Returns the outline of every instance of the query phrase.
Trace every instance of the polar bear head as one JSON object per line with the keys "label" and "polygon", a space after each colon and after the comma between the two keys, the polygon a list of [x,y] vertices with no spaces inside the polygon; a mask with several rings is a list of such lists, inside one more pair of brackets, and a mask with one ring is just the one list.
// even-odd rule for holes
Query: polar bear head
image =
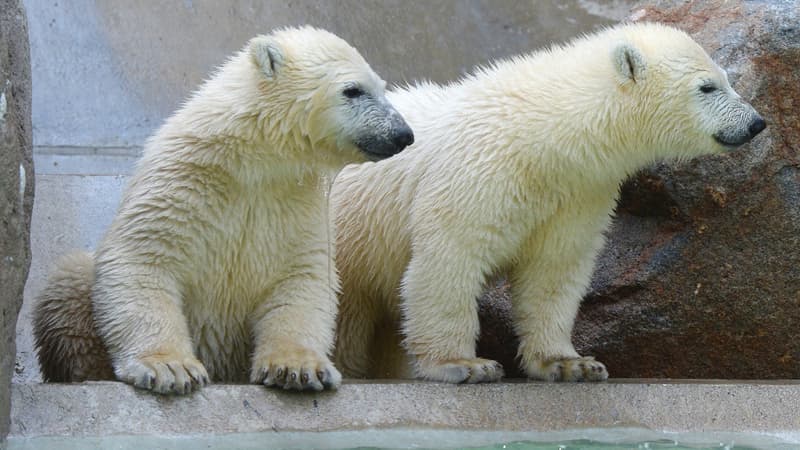
{"label": "polar bear head", "polygon": [[345,41],[329,32],[311,27],[281,29],[269,35],[257,36],[250,41],[246,49],[260,76],[259,93],[267,102],[264,108],[274,114],[267,126],[280,133],[289,134],[295,142],[304,141],[310,143],[312,149],[334,149],[348,162],[383,159],[395,154],[414,142],[413,132],[402,117],[386,99],[384,93],[385,83],[370,67],[359,53]]}
{"label": "polar bear head", "polygon": [[735,92],[729,83],[726,72],[721,69],[698,44],[682,31],[660,24],[637,24],[620,27],[620,40],[612,49],[612,59],[621,89],[635,99],[632,106],[637,117],[634,121],[645,134],[643,140],[662,156],[690,157],[737,148],[750,140],[765,128],[766,124],[756,111]]}

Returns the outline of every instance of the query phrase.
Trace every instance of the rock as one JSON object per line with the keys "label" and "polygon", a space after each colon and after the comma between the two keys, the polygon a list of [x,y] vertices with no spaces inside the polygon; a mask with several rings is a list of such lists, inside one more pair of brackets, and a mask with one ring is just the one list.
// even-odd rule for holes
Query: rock
{"label": "rock", "polygon": [[[726,71],[734,88],[762,114],[769,127],[749,145],[733,153],[702,158],[681,164],[661,164],[642,172],[625,184],[607,246],[598,262],[590,293],[586,296],[573,335],[577,350],[605,362],[612,377],[712,378],[767,379],[800,378],[800,154],[800,9],[794,1],[738,0],[682,1],[646,1],[633,9],[631,20],[664,22],[688,31]],[[508,350],[483,345],[496,341],[516,349],[508,313],[508,290],[502,284],[481,298],[482,309],[494,311],[484,316],[481,356],[500,358],[510,375],[520,375],[513,361],[509,362]]]}
{"label": "rock", "polygon": [[0,220],[0,311],[2,315],[0,319],[0,444],[4,441],[9,428],[10,393],[9,388],[15,361],[15,327],[30,263],[30,250],[29,235],[33,196],[32,136],[31,115],[31,82],[27,24],[24,10],[20,0],[0,0]]}

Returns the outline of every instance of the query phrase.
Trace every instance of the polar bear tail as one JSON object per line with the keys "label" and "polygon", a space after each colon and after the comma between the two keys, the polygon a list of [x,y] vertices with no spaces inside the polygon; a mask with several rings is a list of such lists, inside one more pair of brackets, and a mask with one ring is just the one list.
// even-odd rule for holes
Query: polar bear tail
{"label": "polar bear tail", "polygon": [[84,252],[73,252],[60,259],[36,301],[33,320],[35,343],[44,382],[69,382],[89,380],[104,380],[115,379],[108,351],[95,330],[92,308],[91,291],[94,280],[94,263],[92,254]]}

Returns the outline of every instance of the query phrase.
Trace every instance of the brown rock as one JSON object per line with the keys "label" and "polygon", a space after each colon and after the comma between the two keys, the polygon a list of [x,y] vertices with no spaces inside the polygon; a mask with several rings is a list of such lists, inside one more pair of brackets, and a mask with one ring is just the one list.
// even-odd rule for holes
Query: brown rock
{"label": "brown rock", "polygon": [[31,107],[31,84],[27,24],[23,8],[19,0],[0,0],[0,315],[0,445],[4,440],[9,427],[10,392],[9,387],[15,360],[15,329],[30,262],[29,235],[33,196],[33,187]]}
{"label": "brown rock", "polygon": [[[800,378],[800,118],[800,9],[795,2],[767,1],[716,0],[710,1],[648,1],[633,9],[632,19],[664,22],[688,31],[727,72],[734,88],[762,114],[769,127],[749,145],[733,153],[702,158],[682,164],[660,164],[641,173],[624,185],[618,214],[574,330],[574,340],[579,353],[593,355],[607,364],[611,377],[724,378],[765,379]],[[502,360],[511,375],[520,375],[507,350],[485,346],[491,341],[517,347],[506,315],[508,291],[502,286],[489,292],[481,301],[484,309],[502,312],[484,316],[484,336],[479,347],[482,355]]]}

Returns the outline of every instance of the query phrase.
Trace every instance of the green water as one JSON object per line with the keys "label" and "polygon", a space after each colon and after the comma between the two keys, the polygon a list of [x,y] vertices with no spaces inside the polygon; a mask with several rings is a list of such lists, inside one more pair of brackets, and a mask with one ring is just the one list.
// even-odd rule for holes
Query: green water
{"label": "green water", "polygon": [[183,436],[115,436],[93,437],[10,437],[8,450],[191,450],[320,449],[331,450],[450,449],[498,450],[580,450],[681,449],[781,450],[800,449],[800,435],[776,436],[752,433],[703,433],[685,434],[665,433],[633,428],[617,428],[546,432],[521,432],[400,429],[321,432],[286,432]]}
{"label": "green water", "polygon": [[682,445],[675,441],[665,440],[637,442],[633,442],[625,444],[615,443],[606,443],[589,440],[577,440],[565,442],[539,442],[523,441],[498,444],[489,446],[475,447],[470,447],[471,450],[541,450],[549,449],[568,450],[592,450],[596,449],[609,450],[648,449],[676,449],[680,450],[693,449],[734,449],[738,450],[755,449],[755,447],[721,443],[711,445],[691,446]]}
{"label": "green water", "polygon": [[[675,441],[665,440],[623,443],[606,443],[589,440],[576,440],[563,442],[545,442],[523,441],[511,442],[479,447],[455,447],[472,450],[601,450],[658,449],[697,450],[716,449],[755,450],[757,447],[735,445],[722,443],[696,446],[690,446],[682,445]],[[385,447],[357,447],[352,450],[389,450]],[[419,449],[421,447],[413,447]]]}

